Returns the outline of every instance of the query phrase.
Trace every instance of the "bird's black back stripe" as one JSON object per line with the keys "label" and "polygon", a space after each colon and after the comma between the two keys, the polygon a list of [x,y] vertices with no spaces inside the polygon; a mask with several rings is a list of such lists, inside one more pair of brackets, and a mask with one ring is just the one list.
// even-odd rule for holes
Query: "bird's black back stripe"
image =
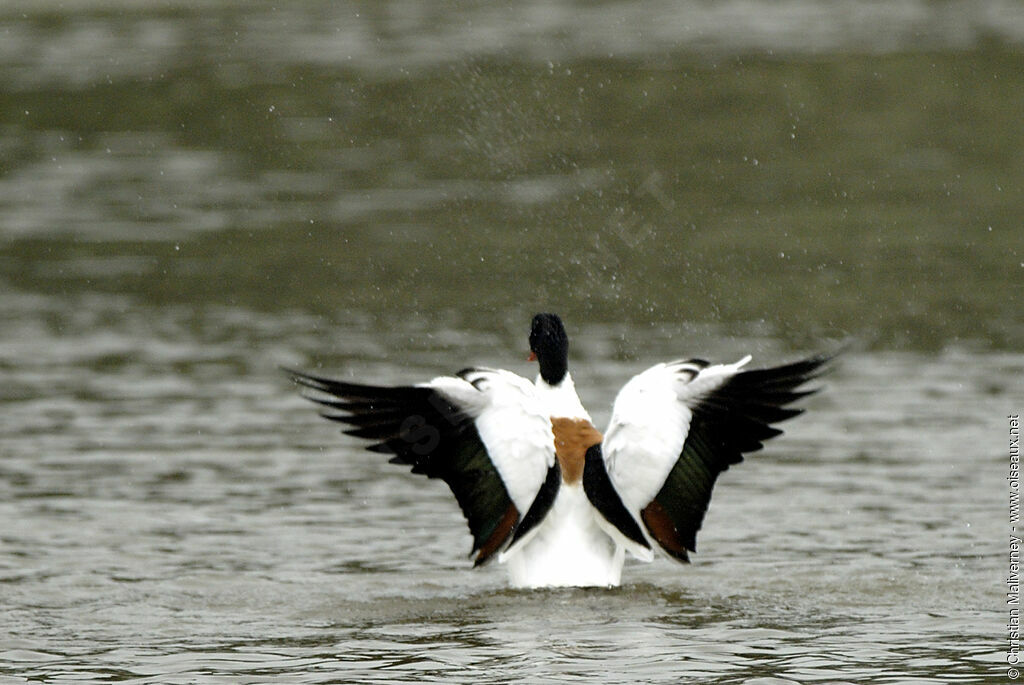
{"label": "bird's black back stripe", "polygon": [[561,471],[557,459],[549,469],[545,480],[534,499],[527,512],[523,517],[512,536],[509,547],[515,545],[517,541],[542,521],[553,505],[561,484]]}
{"label": "bird's black back stripe", "polygon": [[606,470],[599,443],[590,447],[586,452],[583,477],[583,488],[589,500],[605,519],[626,537],[646,548],[650,547],[635,519],[629,513],[611,482]]}

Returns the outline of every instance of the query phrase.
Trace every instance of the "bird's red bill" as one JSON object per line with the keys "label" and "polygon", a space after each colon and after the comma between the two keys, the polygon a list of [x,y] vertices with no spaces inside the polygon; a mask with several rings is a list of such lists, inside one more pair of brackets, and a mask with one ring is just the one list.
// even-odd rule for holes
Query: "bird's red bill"
{"label": "bird's red bill", "polygon": [[531,351],[528,357],[527,356],[527,361],[536,361],[537,357],[535,352]]}

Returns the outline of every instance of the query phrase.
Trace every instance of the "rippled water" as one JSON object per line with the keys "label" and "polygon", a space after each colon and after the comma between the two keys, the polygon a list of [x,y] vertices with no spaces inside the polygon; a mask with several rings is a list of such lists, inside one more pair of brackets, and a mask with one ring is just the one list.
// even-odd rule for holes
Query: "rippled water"
{"label": "rippled water", "polygon": [[[0,682],[627,682],[804,683],[1001,682],[1005,681],[1008,416],[1023,409],[1024,321],[1021,317],[1024,66],[1024,17],[1017,2],[581,2],[463,3],[441,9],[423,3],[9,3],[0,9],[0,629]],[[585,403],[603,425],[616,389],[650,363],[685,356],[776,363],[853,338],[852,348],[784,436],[721,478],[692,564],[629,564],[616,590],[508,591],[501,565],[472,570],[469,535],[448,490],[388,464],[317,417],[278,370],[284,364],[380,382],[417,381],[476,362],[532,374],[524,359],[529,315],[544,308],[562,312],[573,336],[573,372]]]}
{"label": "rippled water", "polygon": [[[78,310],[47,310],[42,301],[4,304],[3,357],[9,361],[0,422],[3,444],[0,552],[6,637],[0,659],[4,673],[29,678],[150,679],[168,682],[211,682],[221,678],[372,682],[517,679],[673,682],[686,677],[718,682],[756,682],[767,676],[801,682],[976,681],[1000,660],[998,593],[1001,519],[991,499],[1001,489],[1003,415],[1024,368],[1022,355],[950,351],[936,356],[911,353],[851,353],[783,439],[722,478],[693,564],[685,568],[666,561],[627,567],[620,590],[507,591],[502,567],[472,571],[461,515],[442,484],[425,484],[346,441],[299,400],[274,368],[344,335],[355,348],[372,344],[364,331],[317,326],[304,317],[221,312],[196,320],[186,311],[123,315],[116,299],[79,302],[93,317],[118,319],[99,328],[83,324]],[[653,340],[650,360],[621,360],[612,355],[619,333],[578,326],[577,382],[601,422],[616,386],[648,362],[679,352],[751,349],[772,362],[787,355],[762,339],[726,339],[682,330]],[[420,378],[460,359],[504,364],[523,371],[520,336],[500,341],[475,331],[444,330],[459,350],[431,362],[360,369],[372,378]],[[376,341],[416,360],[402,332]]]}

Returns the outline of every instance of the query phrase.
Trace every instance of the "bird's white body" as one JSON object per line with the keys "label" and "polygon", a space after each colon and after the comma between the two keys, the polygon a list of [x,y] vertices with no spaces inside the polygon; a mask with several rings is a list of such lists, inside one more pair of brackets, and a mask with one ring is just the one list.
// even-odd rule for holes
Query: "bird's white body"
{"label": "bird's white body", "polygon": [[[510,584],[517,588],[572,586],[615,586],[619,584],[624,561],[624,549],[601,527],[599,515],[587,497],[581,482],[563,483],[559,489],[550,512],[529,536],[499,557],[499,561],[507,564]],[[558,385],[549,385],[539,375],[535,381],[536,399],[548,416],[591,421],[577,394],[570,373]]]}
{"label": "bird's white body", "polygon": [[597,514],[587,497],[580,483],[569,485],[563,484],[548,515],[525,544],[519,545],[500,558],[507,566],[511,587],[526,588],[569,586],[615,586],[619,584],[624,561],[624,550],[603,531],[596,521]]}

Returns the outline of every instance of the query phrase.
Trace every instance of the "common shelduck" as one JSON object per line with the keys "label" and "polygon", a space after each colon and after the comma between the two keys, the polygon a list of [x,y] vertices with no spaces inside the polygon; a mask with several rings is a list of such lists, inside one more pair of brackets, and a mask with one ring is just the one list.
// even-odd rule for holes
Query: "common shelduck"
{"label": "common shelduck", "polygon": [[602,436],[578,397],[568,367],[569,340],[562,322],[556,314],[542,313],[532,318],[529,359],[539,361],[539,375],[534,383],[507,370],[473,367],[412,386],[387,387],[359,384],[288,370],[294,382],[318,392],[308,398],[329,408],[322,416],[351,426],[344,433],[373,441],[368,450],[394,455],[390,462],[411,466],[412,472],[446,481],[469,524],[476,567],[494,558],[507,565],[512,587],[579,586],[618,586],[626,553],[648,562],[657,548],[679,562],[689,562],[717,475],[782,432],[772,425],[803,412],[787,406],[812,392],[799,387],[819,374],[830,357],[821,355],[773,368],[742,370],[750,356],[731,364],[712,364],[699,358],[658,364],[631,378],[615,399],[609,426]]}

